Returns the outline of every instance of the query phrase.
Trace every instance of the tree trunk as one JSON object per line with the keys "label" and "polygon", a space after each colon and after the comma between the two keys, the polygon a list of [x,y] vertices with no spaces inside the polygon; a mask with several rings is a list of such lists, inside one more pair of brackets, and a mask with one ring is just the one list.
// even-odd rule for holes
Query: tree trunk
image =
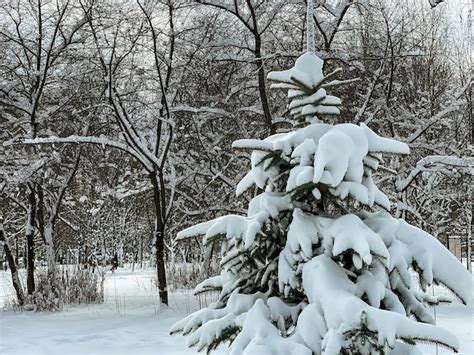
{"label": "tree trunk", "polygon": [[55,254],[53,242],[53,226],[49,223],[48,223],[44,231],[45,253],[48,268],[48,272],[54,272],[56,264],[55,261]]}
{"label": "tree trunk", "polygon": [[158,225],[155,234],[156,261],[157,274],[158,276],[159,289],[159,293],[161,302],[168,305],[168,295],[167,290],[166,277],[164,257],[164,241],[163,237],[164,237],[163,231]]}
{"label": "tree trunk", "polygon": [[88,244],[86,244],[84,248],[84,256],[82,262],[83,268],[86,269],[88,268],[88,261],[89,255]]}
{"label": "tree trunk", "polygon": [[24,295],[22,287],[18,276],[18,272],[17,267],[6,237],[2,224],[0,222],[0,241],[3,245],[4,250],[11,273],[12,279],[12,283],[17,295],[18,303],[21,307],[24,303]]}
{"label": "tree trunk", "polygon": [[19,249],[18,234],[15,238],[15,264],[18,264],[19,262]]}
{"label": "tree trunk", "polygon": [[255,51],[256,63],[258,70],[258,86],[261,103],[264,116],[265,123],[269,130],[269,134],[271,135],[275,133],[275,128],[272,122],[272,117],[268,100],[266,89],[266,83],[264,63],[261,57],[261,39],[260,34],[256,33],[254,34],[255,40]]}
{"label": "tree trunk", "polygon": [[212,275],[212,257],[214,249],[214,242],[213,242],[209,245],[208,245],[204,252],[203,260],[204,270],[206,276],[209,277]]}
{"label": "tree trunk", "polygon": [[44,194],[43,189],[41,185],[41,183],[40,183],[36,185],[37,204],[36,207],[36,218],[38,225],[38,231],[40,236],[44,243],[47,243],[45,233],[45,228],[44,207]]}
{"label": "tree trunk", "polygon": [[143,248],[143,235],[141,235],[140,238],[140,268],[144,269],[143,268],[144,251]]}
{"label": "tree trunk", "polygon": [[[468,224],[467,222],[468,231],[467,235],[466,252],[467,269],[472,273],[472,232],[473,220],[474,210],[473,212],[474,205],[471,199],[468,199],[468,203],[467,212],[468,212],[467,219]],[[471,197],[471,187],[469,187],[469,192],[468,197]]]}
{"label": "tree trunk", "polygon": [[161,302],[168,305],[168,296],[167,289],[165,265],[164,256],[164,227],[165,227],[162,214],[162,198],[161,194],[165,192],[161,191],[160,190],[157,179],[157,173],[153,174],[150,174],[151,181],[153,186],[153,194],[155,209],[155,234],[156,264],[157,273],[159,288],[159,294]]}
{"label": "tree trunk", "polygon": [[35,289],[34,272],[34,236],[35,224],[36,204],[36,200],[34,188],[30,185],[29,187],[28,200],[29,205],[26,229],[27,258],[26,269],[27,267],[27,291],[28,295],[32,295]]}

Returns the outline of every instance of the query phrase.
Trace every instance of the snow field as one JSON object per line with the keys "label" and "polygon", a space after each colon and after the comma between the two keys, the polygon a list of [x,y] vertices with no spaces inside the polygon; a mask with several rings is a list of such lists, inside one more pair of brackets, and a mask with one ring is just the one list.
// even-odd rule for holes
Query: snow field
{"label": "snow field", "polygon": [[[20,355],[57,354],[79,355],[86,354],[132,354],[136,355],[147,354],[171,355],[198,354],[193,349],[189,349],[184,338],[169,335],[169,330],[172,324],[199,308],[198,301],[191,290],[177,290],[170,293],[170,307],[159,306],[158,293],[152,282],[155,269],[137,269],[133,272],[129,268],[120,269],[114,274],[108,272],[106,276],[106,299],[104,304],[68,306],[60,313],[45,313],[0,311],[0,354],[5,355],[16,354]],[[461,355],[474,355],[473,339],[474,329],[474,303],[464,306],[456,301],[452,304],[436,307],[436,317],[438,325],[453,332],[459,338]],[[0,306],[4,306],[11,299],[13,291],[9,272],[0,271]],[[452,354],[452,351],[431,345],[420,345],[419,349],[425,354],[439,355]],[[448,291],[437,286],[434,290],[435,295],[444,294],[449,295]],[[219,355],[225,354],[225,348],[215,352]]]}
{"label": "snow field", "polygon": [[[133,272],[127,267],[114,273],[107,271],[105,289],[105,304],[66,306],[62,312],[48,313],[0,311],[0,355],[16,354],[26,355],[49,354],[67,355],[132,354],[136,355],[147,354],[171,355],[192,354],[197,353],[188,348],[182,338],[169,336],[169,329],[173,323],[199,308],[198,301],[190,290],[177,290],[170,293],[170,307],[159,305],[158,291],[153,285],[154,269],[137,269]],[[9,272],[0,271],[0,306],[4,306],[13,296]]]}

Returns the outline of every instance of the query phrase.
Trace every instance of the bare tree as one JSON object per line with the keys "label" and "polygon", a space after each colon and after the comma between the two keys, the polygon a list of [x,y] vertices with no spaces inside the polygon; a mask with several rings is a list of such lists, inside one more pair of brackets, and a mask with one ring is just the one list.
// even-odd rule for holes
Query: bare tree
{"label": "bare tree", "polygon": [[250,32],[253,37],[253,46],[248,48],[253,54],[255,58],[255,64],[257,68],[258,88],[265,124],[270,134],[275,133],[275,127],[272,121],[272,116],[266,88],[266,77],[263,56],[263,49],[262,37],[274,20],[279,11],[283,8],[285,2],[279,0],[267,6],[252,0],[246,0],[242,2],[235,1],[231,4],[224,1],[217,1],[195,0],[199,3],[217,8],[233,15],[238,21],[242,25]]}
{"label": "bare tree", "polygon": [[[26,3],[18,2],[1,8],[3,18],[7,20],[0,30],[0,36],[11,44],[12,61],[10,66],[2,67],[6,75],[11,81],[9,86],[2,88],[0,92],[0,106],[6,109],[10,114],[10,124],[15,125],[18,130],[14,134],[25,132],[33,139],[37,137],[42,118],[41,105],[46,90],[55,68],[56,63],[63,53],[74,41],[75,35],[84,23],[80,20],[72,25],[66,27],[65,22],[66,15],[73,10],[69,1],[53,4],[37,0]],[[36,227],[44,240],[44,224],[43,188],[40,180],[34,180],[26,181],[27,191],[27,217],[26,230],[27,252],[27,288],[28,294],[32,294],[35,288],[34,277],[34,239]],[[34,147],[26,153],[35,155],[36,151]],[[30,19],[28,13],[33,15]]]}
{"label": "bare tree", "polygon": [[[139,18],[139,25],[134,29],[135,24],[130,22],[126,23],[125,14],[121,12],[113,21],[117,20],[116,24],[103,26],[100,7],[93,2],[81,4],[91,35],[91,42],[95,45],[97,59],[104,79],[104,91],[108,106],[112,114],[123,141],[115,140],[103,137],[85,136],[72,136],[64,138],[41,138],[25,140],[29,144],[74,143],[92,144],[114,148],[126,153],[138,162],[147,173],[151,183],[155,212],[155,234],[156,264],[159,286],[160,300],[167,305],[168,301],[164,256],[164,238],[166,225],[170,214],[172,199],[167,196],[165,176],[165,170],[170,149],[173,138],[173,125],[168,104],[167,93],[170,80],[174,48],[174,32],[173,23],[174,5],[170,1],[166,5],[169,17],[169,53],[166,76],[162,77],[161,66],[161,55],[158,51],[157,32],[152,22],[150,13],[139,3],[138,4],[145,19],[138,17],[139,12],[135,11],[135,15]],[[151,112],[151,117],[155,124],[154,135],[150,138],[146,132],[140,129],[138,120],[134,116],[135,107],[128,105],[129,99],[120,91],[125,88],[119,84],[121,74],[120,70],[129,59],[133,62],[137,48],[144,39],[147,23],[152,37],[152,55],[155,61],[155,68],[160,87],[162,107],[156,112],[149,106],[143,108],[143,112]],[[129,26],[132,35],[123,35],[124,26]],[[138,99],[134,104],[142,105]],[[130,67],[125,67],[124,72],[128,71]]]}

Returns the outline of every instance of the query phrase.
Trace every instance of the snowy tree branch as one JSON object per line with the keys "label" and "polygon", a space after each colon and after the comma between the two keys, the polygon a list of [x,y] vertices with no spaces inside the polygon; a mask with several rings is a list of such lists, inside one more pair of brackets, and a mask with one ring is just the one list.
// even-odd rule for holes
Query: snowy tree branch
{"label": "snowy tree branch", "polygon": [[7,142],[7,145],[14,144],[44,145],[47,144],[64,143],[77,144],[81,143],[90,144],[100,145],[104,147],[110,147],[118,149],[125,152],[129,154],[138,160],[144,167],[148,171],[152,171],[152,166],[143,156],[127,145],[120,142],[114,141],[104,137],[73,136],[65,137],[64,138],[58,137],[39,138],[33,139],[27,139],[20,143]]}
{"label": "snowy tree branch", "polygon": [[464,157],[444,156],[434,155],[423,158],[417,162],[416,166],[405,179],[396,182],[396,187],[399,192],[406,190],[417,176],[424,171],[430,170],[434,168],[437,169],[441,169],[442,167],[447,165],[453,167],[457,167],[467,169],[467,173],[472,175],[474,171],[474,158],[470,157]]}

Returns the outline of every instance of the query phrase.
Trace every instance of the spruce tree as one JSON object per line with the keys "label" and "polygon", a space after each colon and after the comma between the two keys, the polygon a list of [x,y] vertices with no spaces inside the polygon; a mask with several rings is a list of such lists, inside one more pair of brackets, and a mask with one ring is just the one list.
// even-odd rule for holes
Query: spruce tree
{"label": "spruce tree", "polygon": [[195,293],[219,291],[218,300],[173,325],[171,332],[186,334],[190,346],[211,351],[224,342],[229,342],[229,354],[417,354],[416,342],[436,343],[455,350],[459,344],[451,333],[436,326],[428,307],[449,299],[427,295],[427,288],[434,283],[444,285],[465,304],[471,299],[471,275],[434,237],[411,225],[390,215],[390,202],[386,195],[378,189],[372,178],[382,162],[382,154],[409,154],[407,144],[379,136],[365,125],[322,123],[332,115],[339,114],[340,99],[326,94],[326,89],[345,83],[334,78],[339,70],[323,76],[323,62],[314,52],[314,38],[311,1],[308,1],[308,49],[289,70],[269,73],[268,79],[275,83],[271,87],[288,91],[290,113],[295,121],[295,130],[276,134],[262,140],[245,139],[234,142],[233,147],[251,151],[251,170],[236,187],[239,196],[256,184],[259,192],[249,203],[247,216],[229,215],[188,228],[178,234],[178,240],[202,235],[204,244],[221,243],[224,250],[221,274],[207,279],[196,287]]}

